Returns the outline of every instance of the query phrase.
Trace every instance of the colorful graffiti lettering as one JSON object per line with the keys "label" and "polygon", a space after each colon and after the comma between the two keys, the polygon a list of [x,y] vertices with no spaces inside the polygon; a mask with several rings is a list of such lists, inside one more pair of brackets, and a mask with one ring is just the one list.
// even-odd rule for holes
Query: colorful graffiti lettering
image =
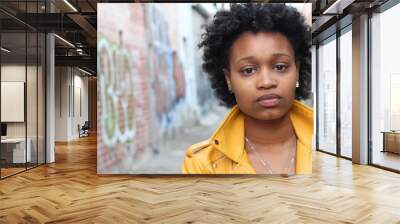
{"label": "colorful graffiti lettering", "polygon": [[156,112],[160,120],[164,120],[170,110],[171,111],[176,105],[179,100],[185,97],[185,78],[182,66],[178,56],[171,45],[169,37],[169,27],[163,12],[157,5],[150,5],[148,8],[149,25],[150,37],[153,44],[151,48],[153,72],[152,77],[154,77],[152,87],[156,97]]}
{"label": "colorful graffiti lettering", "polygon": [[100,102],[102,114],[101,118],[102,126],[101,135],[102,133],[102,141],[108,146],[112,146],[118,143],[125,143],[133,141],[135,134],[135,120],[133,119],[135,115],[135,101],[134,92],[136,71],[132,66],[133,56],[125,49],[120,45],[110,44],[105,37],[100,37],[98,44],[98,60],[99,76]]}

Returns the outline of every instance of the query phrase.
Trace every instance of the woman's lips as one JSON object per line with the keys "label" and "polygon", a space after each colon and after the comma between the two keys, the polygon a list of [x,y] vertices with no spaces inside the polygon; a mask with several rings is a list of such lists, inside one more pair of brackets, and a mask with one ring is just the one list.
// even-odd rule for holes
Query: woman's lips
{"label": "woman's lips", "polygon": [[282,97],[276,94],[265,94],[267,95],[262,95],[262,96],[257,98],[256,102],[260,105],[264,107],[273,107],[277,106],[280,102],[282,98]]}

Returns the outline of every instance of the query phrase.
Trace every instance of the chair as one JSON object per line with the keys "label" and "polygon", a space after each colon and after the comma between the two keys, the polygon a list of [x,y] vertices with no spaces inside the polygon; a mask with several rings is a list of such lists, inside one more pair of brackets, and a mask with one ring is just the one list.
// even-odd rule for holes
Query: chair
{"label": "chair", "polygon": [[89,134],[90,125],[89,121],[85,121],[84,125],[80,127],[80,125],[78,124],[79,138],[82,137],[87,137]]}

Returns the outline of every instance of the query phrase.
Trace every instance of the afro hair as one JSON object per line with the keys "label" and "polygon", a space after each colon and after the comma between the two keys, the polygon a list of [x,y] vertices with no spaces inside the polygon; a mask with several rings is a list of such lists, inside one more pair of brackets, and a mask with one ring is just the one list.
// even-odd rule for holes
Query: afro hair
{"label": "afro hair", "polygon": [[224,106],[231,107],[236,104],[235,96],[228,89],[223,69],[229,70],[229,55],[230,49],[234,41],[244,32],[278,32],[284,35],[289,41],[295,53],[295,59],[299,67],[299,85],[296,89],[295,95],[296,99],[306,99],[309,95],[311,87],[311,54],[310,50],[311,44],[311,36],[310,27],[306,24],[305,19],[295,8],[284,4],[272,3],[235,3],[231,5],[230,10],[221,10],[216,13],[212,22],[207,26],[205,31],[202,35],[202,40],[197,47],[203,48],[203,62],[202,66],[204,70],[208,75],[213,89],[216,95]]}

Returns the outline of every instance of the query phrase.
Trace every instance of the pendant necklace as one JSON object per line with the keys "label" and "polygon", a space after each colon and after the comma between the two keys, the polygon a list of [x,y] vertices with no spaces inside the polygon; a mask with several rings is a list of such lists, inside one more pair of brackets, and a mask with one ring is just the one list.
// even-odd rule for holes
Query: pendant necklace
{"label": "pendant necklace", "polygon": [[[249,147],[256,155],[257,157],[260,161],[263,166],[263,167],[267,169],[268,174],[273,174],[273,172],[271,166],[258,152],[248,138],[245,135],[245,141],[246,143]],[[286,168],[285,166],[285,171],[289,171],[291,165],[294,164],[294,156],[295,154],[297,141],[295,139],[295,145],[290,152],[287,160],[288,162]]]}

